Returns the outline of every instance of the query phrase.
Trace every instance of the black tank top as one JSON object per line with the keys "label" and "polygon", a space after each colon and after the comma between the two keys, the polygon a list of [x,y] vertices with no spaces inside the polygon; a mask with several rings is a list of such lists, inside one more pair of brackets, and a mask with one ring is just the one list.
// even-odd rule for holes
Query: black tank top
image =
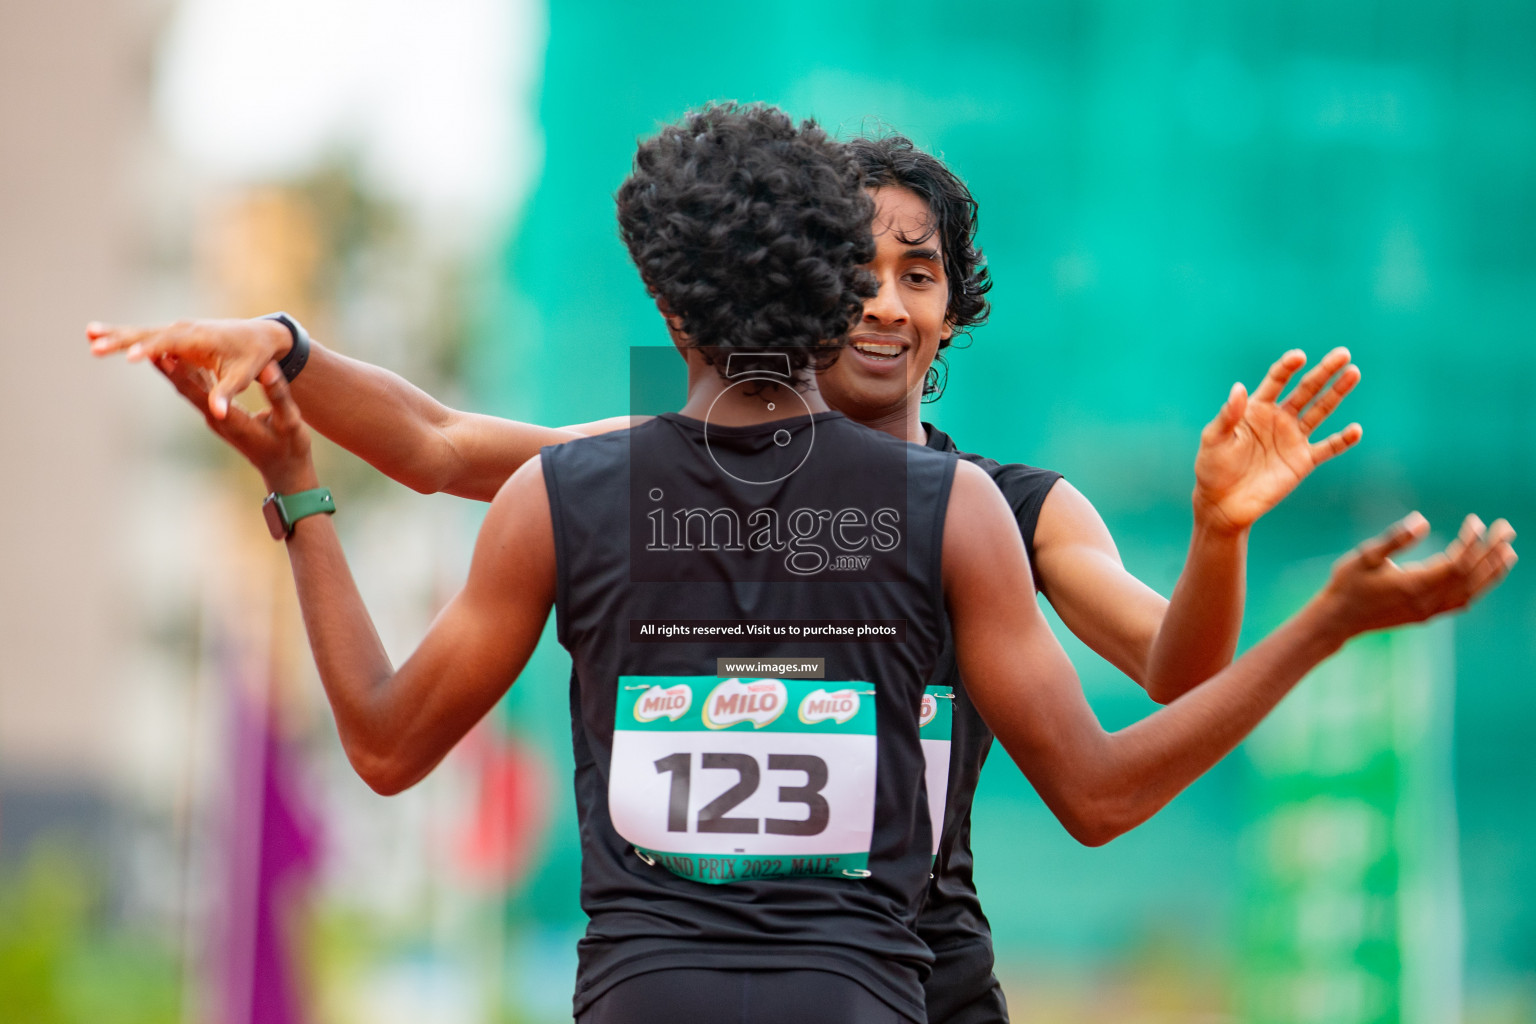
{"label": "black tank top", "polygon": [[[960,1009],[997,983],[992,977],[994,958],[990,928],[982,909],[973,878],[974,861],[971,845],[971,810],[982,769],[995,737],[969,699],[957,670],[951,638],[947,638],[934,683],[950,687],[954,695],[950,763],[943,823],[933,880],[919,918],[919,933],[937,959],[926,987],[929,1021],[939,1024],[957,1015]],[[1040,510],[1051,488],[1061,479],[1061,473],[1022,464],[1006,464],[959,450],[948,435],[926,423],[928,449],[953,454],[980,467],[993,478],[1013,511],[1032,566],[1035,558],[1034,536]]]}
{"label": "black tank top", "polygon": [[[579,947],[576,1013],[615,983],[646,971],[684,967],[820,969],[851,976],[906,1016],[924,1018],[922,982],[932,957],[914,930],[930,876],[931,839],[917,714],[927,682],[936,670],[945,634],[940,558],[944,518],[955,460],[852,423],[836,412],[725,429],[669,413],[636,428],[542,450],[556,542],[558,637],[573,657],[571,707],[582,862],[581,902],[591,921]],[[795,843],[828,823],[833,828],[862,819],[867,851],[832,849],[859,857],[752,856],[750,844]],[[868,804],[831,802],[846,761],[833,753],[870,740]],[[805,682],[719,666],[717,659],[823,658],[823,678]],[[714,855],[667,855],[667,848],[721,842]],[[853,729],[863,720],[869,737],[816,737],[818,728]],[[796,754],[765,753],[773,743],[798,744]],[[845,721],[837,709],[848,704],[864,709]]]}

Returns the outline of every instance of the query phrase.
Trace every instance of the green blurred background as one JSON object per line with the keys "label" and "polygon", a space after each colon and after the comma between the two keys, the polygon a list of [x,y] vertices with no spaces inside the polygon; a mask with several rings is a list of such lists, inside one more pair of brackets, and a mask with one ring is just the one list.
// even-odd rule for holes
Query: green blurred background
{"label": "green blurred background", "polygon": [[[624,3],[554,4],[539,113],[546,142],[544,173],[503,258],[504,295],[474,339],[477,394],[487,409],[548,423],[610,416],[627,401],[627,347],[667,340],[616,238],[609,195],[627,171],[634,141],[690,107],[715,98],[771,102],[847,134],[896,129],[942,157],[972,185],[994,281],[992,321],[951,357],[948,392],[926,415],[970,450],[1060,470],[1100,508],[1133,572],[1168,594],[1183,562],[1196,435],[1235,379],[1254,385],[1270,361],[1291,346],[1316,357],[1347,344],[1365,376],[1338,418],[1365,424],[1363,445],[1318,473],[1254,531],[1247,643],[1260,636],[1324,579],[1329,558],[1414,507],[1446,538],[1467,511],[1531,522],[1536,450],[1536,7],[1511,3],[1044,3],[897,3],[832,15],[822,4],[636,6]],[[1536,586],[1518,572],[1492,600],[1452,626],[1346,659],[1343,680],[1369,678],[1392,696],[1333,709],[1354,724],[1324,736],[1325,753],[1271,774],[1239,751],[1146,826],[1100,851],[1076,847],[1004,757],[989,765],[975,813],[978,881],[995,930],[1000,971],[1022,1019],[1093,1005],[1102,1020],[1121,1012],[1099,1004],[1107,978],[1152,1012],[1238,1012],[1252,1020],[1447,1020],[1444,987],[1457,988],[1458,920],[1465,913],[1465,995],[1474,1020],[1536,1020],[1536,775],[1529,754],[1536,699],[1529,684]],[[1353,880],[1305,883],[1265,854],[1266,822],[1326,793],[1352,794],[1394,831]],[[1153,709],[1135,686],[1058,628],[1105,725],[1122,726]],[[567,922],[576,878],[563,855],[508,910],[514,920]],[[540,664],[551,685],[520,685],[508,704],[512,729],[562,713],[561,655]],[[1277,904],[1285,915],[1365,916],[1322,935],[1254,923]],[[1319,843],[1348,861],[1348,839],[1325,830]],[[1292,1008],[1269,985],[1278,976],[1303,993]],[[1439,946],[1412,931],[1427,914]]]}

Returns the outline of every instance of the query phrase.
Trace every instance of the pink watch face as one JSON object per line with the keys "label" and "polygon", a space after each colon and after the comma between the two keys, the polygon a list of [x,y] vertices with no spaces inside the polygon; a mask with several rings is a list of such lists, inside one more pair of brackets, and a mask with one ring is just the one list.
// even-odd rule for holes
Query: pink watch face
{"label": "pink watch face", "polygon": [[275,540],[285,540],[289,534],[289,530],[283,519],[276,495],[269,495],[263,503],[262,509],[270,534]]}

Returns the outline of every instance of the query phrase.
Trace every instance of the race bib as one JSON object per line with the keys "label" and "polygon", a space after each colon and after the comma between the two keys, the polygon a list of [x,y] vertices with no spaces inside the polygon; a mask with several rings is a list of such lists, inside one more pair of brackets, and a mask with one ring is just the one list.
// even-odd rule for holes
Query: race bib
{"label": "race bib", "polygon": [[803,680],[620,676],[609,783],[609,812],[616,831],[644,857],[685,878],[707,884],[776,877],[813,876],[867,878],[876,788],[876,714],[871,683]]}
{"label": "race bib", "polygon": [[925,763],[925,778],[932,831],[932,853],[936,857],[940,845],[947,799],[947,790],[950,766],[953,713],[953,695],[951,686],[930,686],[925,689],[919,716],[920,737]]}

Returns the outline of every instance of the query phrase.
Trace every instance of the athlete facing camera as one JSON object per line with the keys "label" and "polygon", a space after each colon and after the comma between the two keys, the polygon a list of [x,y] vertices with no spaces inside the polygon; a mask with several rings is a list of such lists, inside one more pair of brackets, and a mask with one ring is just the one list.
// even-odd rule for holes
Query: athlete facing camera
{"label": "athlete facing camera", "polygon": [[[1327,587],[1277,633],[1166,709],[1115,735],[1101,731],[1034,603],[995,600],[1032,587],[1019,519],[980,468],[861,429],[824,406],[812,370],[836,353],[835,338],[871,290],[854,266],[871,258],[866,235],[828,227],[827,204],[870,222],[858,189],[835,201],[846,158],[808,129],[790,133],[816,157],[788,193],[740,195],[780,180],[787,122],[773,114],[714,109],[644,145],[619,201],[626,239],[647,284],[669,314],[690,371],[689,401],[680,415],[547,451],[515,474],[498,493],[480,537],[469,581],[397,674],[379,649],[328,522],[316,516],[289,523],[289,548],[314,651],[352,762],[375,787],[390,792],[419,780],[503,692],[526,660],[552,602],[574,660],[578,789],[584,848],[583,904],[593,920],[583,947],[576,1010],[589,1019],[718,1019],[750,989],[766,1019],[878,1019],[876,1012],[922,1020],[924,946],[910,930],[927,878],[930,833],[919,809],[922,771],[915,707],[941,656],[945,602],[969,697],[1058,817],[1080,841],[1099,844],[1144,820],[1239,741],[1304,673],[1354,633],[1425,618],[1465,603],[1500,579],[1513,558],[1507,524],[1470,528],[1445,555],[1402,569],[1387,559],[1427,529],[1415,516],[1339,563]],[[752,655],[826,657],[821,700],[870,701],[875,722],[821,717],[812,692],[767,689],[717,694],[712,669],[719,644],[650,644],[630,634],[627,623],[723,615],[749,620],[844,619],[904,621],[905,644],[756,643]],[[882,549],[871,531],[865,574],[840,582],[786,582],[783,537],[735,539],[729,524],[784,520],[807,507],[866,526],[874,515],[860,504],[881,485],[903,511],[897,543]],[[217,430],[256,464],[273,493],[314,489],[305,428],[280,372],[262,371],[275,411],[265,418],[226,408],[183,361],[171,376]],[[683,508],[723,509],[724,542],[648,545],[640,504],[654,494]],[[1252,411],[1301,427],[1307,414],[1274,405],[1294,358],[1245,407],[1237,393],[1208,433],[1210,446],[1261,446]],[[789,381],[739,387],[725,355],[766,350],[789,357]],[[878,206],[879,244],[942,269],[944,252],[920,256],[924,231]],[[897,331],[862,339],[875,375],[888,358],[911,390],[913,363]],[[769,750],[761,717],[799,700],[798,750]],[[692,778],[735,771],[738,804],[689,796]],[[698,168],[712,173],[714,208],[698,204]],[[743,208],[771,211],[744,234],[732,232]],[[705,730],[635,729],[704,716]],[[731,813],[760,790],[778,791],[752,814]],[[820,1017],[789,1008],[788,1000],[808,993]],[[803,735],[829,722],[841,727],[811,743]],[[814,216],[805,211],[812,184],[824,190]],[[645,778],[662,786],[644,793],[626,787]],[[812,764],[823,745],[840,756]]]}

